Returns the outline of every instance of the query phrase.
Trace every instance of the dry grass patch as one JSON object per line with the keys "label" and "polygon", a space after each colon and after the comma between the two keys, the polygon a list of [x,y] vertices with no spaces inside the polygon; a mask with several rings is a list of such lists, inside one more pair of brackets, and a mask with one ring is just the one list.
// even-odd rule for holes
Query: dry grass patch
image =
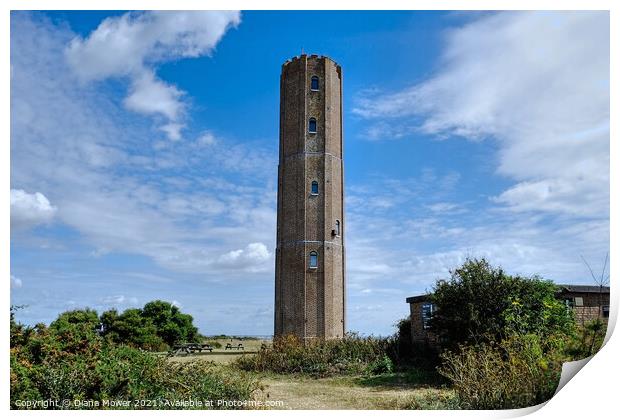
{"label": "dry grass patch", "polygon": [[284,404],[284,409],[432,409],[445,409],[454,408],[455,404],[454,392],[443,387],[423,386],[412,384],[401,383],[391,386],[387,382],[380,386],[374,386],[364,385],[361,377],[312,378],[307,376],[283,375],[272,375],[261,378],[261,382],[264,386],[264,398],[270,400],[281,400]]}

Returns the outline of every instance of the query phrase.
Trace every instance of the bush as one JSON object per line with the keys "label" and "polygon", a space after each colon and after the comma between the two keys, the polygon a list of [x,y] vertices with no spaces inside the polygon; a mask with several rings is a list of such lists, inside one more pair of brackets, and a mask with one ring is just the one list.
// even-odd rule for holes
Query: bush
{"label": "bush", "polygon": [[212,363],[201,361],[185,363],[171,363],[164,359],[138,349],[106,342],[87,324],[69,324],[60,328],[56,323],[54,328],[41,326],[30,328],[16,324],[11,327],[10,381],[11,397],[11,408],[18,408],[17,400],[93,401],[116,400],[141,400],[158,401],[157,405],[140,407],[131,406],[122,408],[180,408],[168,403],[180,400],[251,400],[259,385],[255,380],[239,372],[225,372]]}
{"label": "bush", "polygon": [[605,322],[600,319],[594,319],[579,327],[567,346],[566,353],[574,360],[584,359],[593,355],[602,347],[606,332],[607,326]]}
{"label": "bush", "polygon": [[558,385],[561,372],[562,358],[561,354],[564,337],[554,337],[547,340],[532,334],[524,336],[512,336],[497,343],[490,341],[475,345],[462,345],[457,352],[448,351],[442,354],[443,363],[437,370],[451,381],[462,409],[507,409],[527,407],[545,402],[552,397]]}
{"label": "bush", "polygon": [[438,281],[431,295],[432,302],[437,306],[431,321],[431,329],[441,337],[443,344],[454,349],[460,344],[475,343],[490,339],[500,341],[505,337],[515,334],[537,334],[542,336],[559,333],[570,334],[574,331],[574,316],[555,296],[557,288],[552,282],[543,280],[537,277],[528,278],[508,275],[500,268],[493,267],[485,260],[468,259],[462,266],[452,271],[450,281]]}
{"label": "bush", "polygon": [[385,363],[384,359],[387,355],[388,340],[369,337],[361,337],[355,334],[347,334],[344,338],[332,340],[313,340],[305,343],[293,335],[286,336],[274,339],[272,347],[263,345],[257,354],[241,357],[234,363],[242,370],[263,372],[286,373],[304,373],[316,376],[326,376],[345,373],[364,374],[372,363]]}
{"label": "bush", "polygon": [[460,409],[459,400],[453,392],[445,390],[438,391],[428,391],[421,393],[411,393],[401,398],[383,400],[379,407],[381,409],[417,410],[456,410]]}
{"label": "bush", "polygon": [[104,336],[113,343],[124,344],[152,351],[162,351],[178,342],[194,342],[199,340],[198,330],[193,324],[192,315],[184,314],[175,306],[167,302],[157,300],[147,303],[142,309],[130,308],[119,315],[115,309],[104,312],[101,316],[100,321],[103,326]]}
{"label": "bush", "polygon": [[141,312],[142,317],[151,321],[155,327],[158,335],[164,342],[170,346],[176,343],[183,342],[194,342],[198,340],[198,329],[193,324],[193,318],[191,315],[182,313],[179,308],[170,303],[158,300],[147,303],[144,307]]}
{"label": "bush", "polygon": [[156,327],[149,318],[143,317],[140,309],[127,309],[120,315],[114,310],[107,311],[102,314],[101,319],[104,329],[103,335],[107,341],[116,344],[121,344],[151,351],[161,351],[166,350],[168,346],[159,335]]}
{"label": "bush", "polygon": [[400,320],[395,324],[396,332],[393,337],[390,353],[391,358],[399,364],[402,364],[412,359],[414,355],[414,347],[411,334],[411,321],[409,316]]}
{"label": "bush", "polygon": [[388,346],[387,353],[394,363],[401,368],[413,367],[434,370],[439,360],[437,349],[424,343],[415,343],[412,341],[410,316],[400,320],[395,324],[396,332],[388,341]]}
{"label": "bush", "polygon": [[394,370],[394,364],[392,360],[387,356],[383,356],[383,357],[375,361],[369,363],[366,369],[366,373],[372,375],[378,375],[386,373],[392,373]]}

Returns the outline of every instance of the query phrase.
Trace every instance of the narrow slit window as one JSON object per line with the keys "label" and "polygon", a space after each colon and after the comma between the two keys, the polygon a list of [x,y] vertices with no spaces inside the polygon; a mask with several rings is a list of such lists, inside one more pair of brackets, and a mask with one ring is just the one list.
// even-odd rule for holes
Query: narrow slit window
{"label": "narrow slit window", "polygon": [[316,119],[314,118],[310,118],[308,128],[309,133],[316,133],[317,131],[317,126]]}
{"label": "narrow slit window", "polygon": [[311,252],[310,253],[309,264],[309,268],[317,268],[318,266],[318,256],[317,252],[313,251]]}
{"label": "narrow slit window", "polygon": [[312,181],[311,188],[311,194],[314,195],[318,195],[319,193],[319,189],[318,182],[316,181]]}
{"label": "narrow slit window", "polygon": [[335,234],[336,236],[340,236],[340,221],[338,220],[336,220],[335,225]]}
{"label": "narrow slit window", "polygon": [[317,76],[313,76],[311,79],[311,90],[314,91],[318,91],[319,89],[319,79]]}

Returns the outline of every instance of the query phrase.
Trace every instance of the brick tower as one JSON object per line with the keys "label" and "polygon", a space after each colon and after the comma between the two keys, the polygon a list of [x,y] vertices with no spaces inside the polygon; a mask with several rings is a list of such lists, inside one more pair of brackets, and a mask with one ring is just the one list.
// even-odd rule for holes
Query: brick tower
{"label": "brick tower", "polygon": [[344,235],[346,231],[343,201],[342,75],[341,67],[328,57],[303,54],[283,63],[280,86],[280,136],[278,182],[277,238],[275,277],[275,336],[293,334],[303,339],[343,337],[345,329],[345,262]]}

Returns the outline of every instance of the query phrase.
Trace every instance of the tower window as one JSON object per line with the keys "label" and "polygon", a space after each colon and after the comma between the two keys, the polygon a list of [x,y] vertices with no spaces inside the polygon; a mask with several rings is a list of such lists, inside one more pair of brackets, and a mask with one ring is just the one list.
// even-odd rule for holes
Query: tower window
{"label": "tower window", "polygon": [[319,79],[317,76],[313,76],[311,79],[311,90],[314,91],[318,91],[319,89]]}
{"label": "tower window", "polygon": [[336,236],[340,236],[340,221],[338,220],[336,220],[335,225],[335,234]]}
{"label": "tower window", "polygon": [[316,181],[312,181],[311,188],[311,194],[314,195],[318,195],[319,193],[319,189],[318,182]]}
{"label": "tower window", "polygon": [[310,118],[309,121],[308,129],[309,133],[316,133],[317,131],[317,126],[316,119],[314,118]]}
{"label": "tower window", "polygon": [[311,252],[310,253],[309,264],[309,268],[317,268],[318,266],[318,256],[317,252],[313,251]]}

